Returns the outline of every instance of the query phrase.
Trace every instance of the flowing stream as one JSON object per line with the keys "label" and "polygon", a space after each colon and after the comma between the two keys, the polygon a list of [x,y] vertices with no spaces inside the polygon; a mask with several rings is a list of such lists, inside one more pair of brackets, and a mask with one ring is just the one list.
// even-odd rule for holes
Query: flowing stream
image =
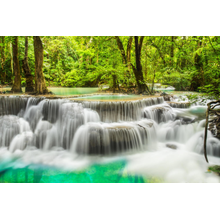
{"label": "flowing stream", "polygon": [[[78,170],[89,166],[94,163],[106,163],[123,159],[126,163],[126,167],[120,172],[157,178],[163,182],[219,182],[219,177],[212,173],[207,172],[208,166],[203,155],[203,142],[206,106],[197,105],[190,107],[181,103],[172,104],[164,101],[163,97],[147,98],[130,101],[125,100],[111,101],[78,100],[62,99],[51,99],[16,96],[0,96],[0,160],[4,161],[10,158],[18,158],[21,163],[16,166],[24,166],[20,164],[40,164],[57,167],[66,170]],[[208,131],[207,147],[210,164],[220,164],[220,142]]]}

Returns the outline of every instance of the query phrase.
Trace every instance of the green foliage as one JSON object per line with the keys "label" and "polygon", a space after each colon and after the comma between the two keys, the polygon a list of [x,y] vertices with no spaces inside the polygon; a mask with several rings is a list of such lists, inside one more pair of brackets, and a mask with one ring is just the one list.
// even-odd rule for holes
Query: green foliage
{"label": "green foliage", "polygon": [[[101,84],[107,84],[112,88],[116,83],[116,86],[128,87],[136,85],[136,79],[131,64],[135,67],[136,63],[134,40],[133,40],[131,48],[130,64],[128,65],[123,62],[122,56],[115,38],[112,36],[50,36],[45,37],[41,37],[44,48],[44,59],[43,70],[46,82],[48,86],[83,87],[92,87]],[[141,51],[141,62],[144,79],[141,83],[159,83],[174,87],[180,91],[184,91],[188,90],[206,93],[215,98],[219,98],[220,94],[220,37],[185,36],[167,37],[160,36],[156,37],[148,36],[144,38]],[[0,39],[0,80],[2,81],[3,72],[6,76],[5,82],[12,83],[14,75],[13,71],[12,48],[14,36],[7,36]],[[29,37],[29,41],[28,56],[31,73],[34,77],[35,69],[35,62],[33,42],[33,37]],[[22,85],[25,85],[25,77],[22,68],[22,61],[24,57],[25,37],[19,37],[19,59],[22,77]],[[127,46],[129,37],[123,36],[119,36],[125,51],[125,56],[127,53]]]}
{"label": "green foliage", "polygon": [[208,171],[211,171],[215,173],[219,176],[220,176],[220,166],[216,165],[214,166],[210,166],[208,169]]}

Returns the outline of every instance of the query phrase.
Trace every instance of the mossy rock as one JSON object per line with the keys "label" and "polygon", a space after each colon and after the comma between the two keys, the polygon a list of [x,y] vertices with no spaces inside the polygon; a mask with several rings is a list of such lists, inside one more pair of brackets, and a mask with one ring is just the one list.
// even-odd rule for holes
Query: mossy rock
{"label": "mossy rock", "polygon": [[220,176],[220,166],[216,165],[214,166],[210,166],[208,169],[208,171],[211,171],[215,173]]}

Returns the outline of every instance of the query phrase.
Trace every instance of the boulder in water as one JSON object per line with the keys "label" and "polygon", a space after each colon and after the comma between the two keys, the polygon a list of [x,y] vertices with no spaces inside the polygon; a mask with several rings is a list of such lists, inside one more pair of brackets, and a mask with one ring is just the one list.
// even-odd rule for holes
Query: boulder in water
{"label": "boulder in water", "polygon": [[173,95],[170,95],[164,92],[159,95],[162,96],[163,96],[164,100],[167,101],[171,101],[171,98],[173,98]]}
{"label": "boulder in water", "polygon": [[178,116],[177,115],[176,120],[180,120],[182,124],[190,124],[195,122],[196,120],[195,116],[194,118],[183,116]]}
{"label": "boulder in water", "polygon": [[168,148],[176,150],[177,148],[177,146],[173,144],[166,144],[166,148],[167,146]]}
{"label": "boulder in water", "polygon": [[145,91],[141,94],[143,95],[147,95],[150,94],[146,91]]}
{"label": "boulder in water", "polygon": [[163,92],[159,95],[162,96],[169,95],[167,93]]}
{"label": "boulder in water", "polygon": [[173,108],[189,108],[190,107],[190,103],[188,102],[169,102],[168,100],[167,104],[168,104]]}

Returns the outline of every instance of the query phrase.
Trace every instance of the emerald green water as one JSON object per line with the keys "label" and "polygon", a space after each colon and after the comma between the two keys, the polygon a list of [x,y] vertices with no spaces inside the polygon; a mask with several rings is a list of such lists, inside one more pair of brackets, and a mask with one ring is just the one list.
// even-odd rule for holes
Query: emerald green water
{"label": "emerald green water", "polygon": [[83,170],[79,171],[67,172],[69,171],[63,171],[53,167],[38,165],[31,165],[20,168],[13,167],[13,161],[6,163],[0,163],[0,183],[143,183],[148,181],[141,176],[135,175],[129,175],[125,172],[123,172],[125,168],[126,161],[119,161],[111,163],[105,164],[95,164]]}
{"label": "emerald green water", "polygon": [[49,90],[56,95],[65,95],[63,96],[72,95],[88,94],[99,92],[98,91],[98,87],[92,88],[60,88],[50,87]]}

